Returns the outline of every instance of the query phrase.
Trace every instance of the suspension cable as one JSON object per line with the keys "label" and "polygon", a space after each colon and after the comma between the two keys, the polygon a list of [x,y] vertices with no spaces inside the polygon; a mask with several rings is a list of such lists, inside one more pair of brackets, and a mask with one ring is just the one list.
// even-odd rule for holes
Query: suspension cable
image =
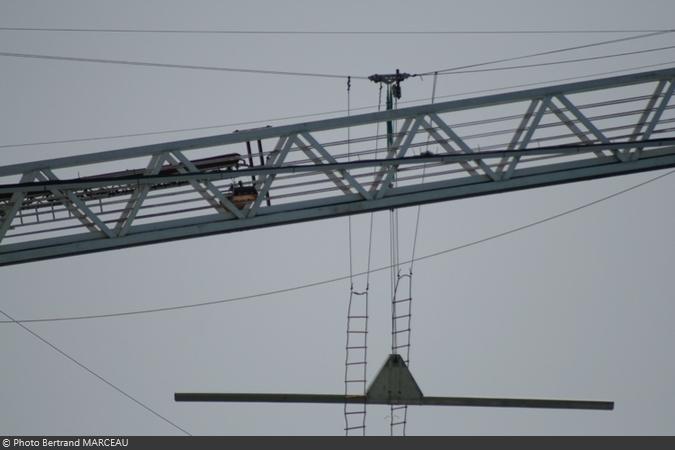
{"label": "suspension cable", "polygon": [[[369,243],[367,263],[366,280],[366,289],[368,289],[370,280],[371,268],[372,242],[373,230],[374,216],[374,212],[370,212],[369,237]],[[376,137],[379,136],[380,122],[378,121],[376,125],[376,129],[375,150],[374,157],[376,160],[378,156],[379,142],[379,138]],[[380,113],[382,102],[382,83],[379,84],[378,101],[377,109]],[[373,167],[373,176],[375,176],[377,171],[377,167]]]}
{"label": "suspension cable", "polygon": [[[409,274],[412,275],[413,271],[414,261],[419,228],[420,221],[421,209],[422,205],[417,205],[416,220],[411,257],[411,261],[409,269]],[[435,99],[437,84],[438,72],[434,73],[432,88],[431,103],[432,105],[435,101]],[[426,172],[427,164],[425,163],[423,167],[422,174],[421,183],[424,183]],[[426,145],[425,152],[426,154],[428,152],[429,144],[432,137],[428,137]]]}
{"label": "suspension cable", "polygon": [[[355,289],[353,281],[353,252],[352,229],[352,218],[348,215],[349,253],[350,281],[350,292],[347,317],[344,380],[344,389],[345,397],[356,395],[362,396],[364,400],[363,404],[344,403],[344,413],[345,435],[356,434],[366,435],[366,425],[367,403],[366,399],[367,385],[367,363],[369,304],[369,284],[371,265],[372,235],[372,212],[371,219],[368,252],[367,275],[365,290],[359,291]],[[350,92],[351,84],[350,77],[347,81],[347,112],[349,116],[351,109]],[[347,159],[351,162],[350,127],[347,127]]]}
{"label": "suspension cable", "polygon": [[[353,291],[354,287],[353,282],[353,264],[352,241],[352,220],[351,215],[348,215],[348,235],[349,257],[350,290]],[[350,95],[351,87],[351,75],[347,79],[347,88],[346,92],[347,98],[347,116],[350,117],[351,107]],[[347,128],[347,159],[349,163],[351,160],[351,136],[350,132],[351,128],[349,125]]]}
{"label": "suspension cable", "polygon": [[[412,313],[413,269],[415,253],[420,221],[421,205],[418,205],[416,215],[415,228],[409,270],[408,274],[401,274],[399,269],[396,277],[394,291],[392,298],[392,352],[400,353],[408,367],[410,363]],[[407,405],[390,405],[390,435],[394,435],[398,425],[401,429],[401,435],[405,436],[407,428],[407,415],[408,409]],[[431,104],[435,101],[438,73],[434,73],[432,88]],[[406,280],[408,284],[407,296],[400,297],[401,285]],[[423,164],[421,183],[425,179],[427,164]],[[427,138],[425,153],[429,151],[430,138]],[[396,412],[400,412],[402,417],[397,417]],[[398,342],[399,337],[404,341]]]}
{"label": "suspension cable", "polygon": [[[411,277],[407,274],[401,277],[400,265],[399,215],[398,209],[392,208],[390,212],[390,240],[391,312],[391,353],[402,355],[406,366],[409,362],[411,305],[412,296],[411,289]],[[390,435],[395,436],[399,430],[401,435],[405,436],[407,420],[407,405],[390,404]],[[388,86],[388,103],[393,110],[397,108],[398,95],[392,95],[393,84]],[[409,282],[407,295],[400,299],[400,282],[405,279]],[[393,166],[389,169],[393,171],[392,184],[398,183],[397,168]],[[398,123],[394,122],[393,127],[389,127],[388,131],[393,137],[396,133]],[[388,157],[396,150],[391,148],[392,140],[388,135]]]}

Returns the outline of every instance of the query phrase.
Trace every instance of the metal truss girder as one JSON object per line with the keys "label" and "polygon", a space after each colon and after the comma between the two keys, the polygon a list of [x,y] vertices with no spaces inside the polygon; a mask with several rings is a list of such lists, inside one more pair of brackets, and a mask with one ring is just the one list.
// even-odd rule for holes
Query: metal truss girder
{"label": "metal truss girder", "polygon": [[[13,220],[20,209],[24,199],[25,199],[26,193],[22,191],[16,191],[11,193],[11,197],[9,203],[9,208],[2,212],[2,217],[0,217],[0,242],[5,234],[10,228]],[[21,182],[29,182],[35,179],[36,174],[33,172],[21,175]]]}
{"label": "metal truss girder", "polygon": [[[394,159],[398,159],[403,158],[410,147],[410,145],[421,124],[421,117],[415,118],[413,123],[406,135],[403,143],[399,146],[392,149]],[[375,198],[382,198],[391,187],[398,165],[391,165],[386,168],[386,175],[381,183],[379,188],[375,195]]]}
{"label": "metal truss girder", "polygon": [[[527,126],[535,111],[539,102],[541,101],[538,97],[530,101],[529,105],[508,145],[506,149],[508,151],[516,149],[516,147],[523,133],[527,130]],[[501,177],[503,174],[506,164],[508,160],[508,156],[503,156],[497,167],[496,173]]]}
{"label": "metal truss girder", "polygon": [[[649,139],[662,115],[672,96],[675,88],[675,78],[669,81],[669,88],[665,89],[661,101],[656,109],[643,134],[643,140]],[[630,158],[636,159],[641,157],[643,147],[640,146],[635,149]]]}
{"label": "metal truss girder", "polygon": [[[137,185],[136,189],[127,203],[115,227],[114,232],[117,236],[122,236],[127,233],[150,189],[149,183],[144,185]],[[166,158],[161,155],[153,155],[145,171],[145,175],[154,175],[158,174]]]}
{"label": "metal truss girder", "polygon": [[[293,141],[314,164],[318,166],[318,165],[322,164],[321,158],[312,152],[311,146],[303,142],[300,138],[296,136]],[[349,186],[345,183],[332,171],[326,171],[325,174],[335,185],[338,189],[344,193],[351,193]]]}
{"label": "metal truss girder", "polygon": [[[421,121],[423,126],[434,140],[437,143],[449,154],[454,155],[460,154],[437,132],[433,129],[432,125],[425,120]],[[458,161],[461,167],[469,174],[475,176],[480,176],[477,170],[467,161]],[[475,162],[475,159],[470,160]]]}
{"label": "metal truss girder", "polygon": [[660,80],[657,85],[646,105],[645,109],[640,116],[631,136],[630,136],[629,140],[636,140],[645,124],[647,123],[647,119],[652,112],[654,106],[659,97],[661,96],[664,88],[667,82],[666,80]]}
{"label": "metal truss girder", "polygon": [[[238,208],[214,186],[212,182],[208,180],[204,180],[200,182],[196,180],[191,180],[190,183],[215,209],[221,212],[228,211],[241,220],[244,216]],[[181,164],[177,164],[177,170],[181,173],[200,173],[196,166],[179,151],[171,152],[178,160]],[[169,160],[171,160],[169,155]]]}
{"label": "metal truss girder", "polygon": [[[287,155],[296,136],[296,134],[293,135],[280,137],[274,151],[274,155],[267,164],[268,167],[278,167],[282,165]],[[258,213],[262,199],[266,197],[273,182],[277,174],[273,172],[258,180],[258,184],[260,191],[256,199],[250,207],[247,216],[249,218],[253,218]]]}
{"label": "metal truss girder", "polygon": [[585,116],[564,94],[560,94],[555,97],[567,108],[600,142],[605,143],[609,142],[608,138]]}
{"label": "metal truss girder", "polygon": [[358,194],[354,194],[269,207],[261,210],[259,215],[241,220],[223,220],[220,214],[171,221],[166,223],[138,225],[134,227],[125,237],[101,238],[90,233],[0,246],[0,265],[6,265],[66,256],[223,233],[315,220],[388,209],[499,193],[653,170],[675,167],[675,147],[671,146],[651,151],[645,151],[641,159],[618,163],[614,157],[598,158],[516,170],[509,180],[492,181],[486,177],[471,177],[390,189],[386,197],[365,200]]}
{"label": "metal truss girder", "polygon": [[[525,133],[525,135],[521,141],[516,144],[518,149],[522,149],[527,147],[543,116],[551,101],[551,96],[546,96],[541,101],[531,123]],[[507,179],[511,178],[516,166],[520,160],[520,156],[515,155],[511,160],[506,170],[502,175],[502,179]]]}
{"label": "metal truss girder", "polygon": [[431,104],[388,111],[377,112],[276,127],[268,127],[245,131],[121,149],[33,162],[14,164],[0,167],[0,177],[24,173],[48,167],[52,169],[134,158],[172,151],[178,149],[185,151],[218,146],[279,137],[305,132],[312,132],[364,125],[373,123],[399,120],[436,113],[442,113],[521,102],[566,93],[580,93],[667,80],[675,78],[675,68],[666,69],[539,88]]}
{"label": "metal truss girder", "polygon": [[[408,131],[414,119],[409,117],[410,118],[406,118],[398,134],[391,147],[387,149],[387,158],[391,158],[395,155],[396,151],[400,146]],[[370,191],[372,192],[376,191],[381,184],[382,180],[389,172],[389,167],[382,167],[376,174],[372,185]]]}
{"label": "metal truss girder", "polygon": [[[113,238],[114,234],[112,230],[80,199],[71,192],[61,190],[52,188],[50,190],[54,196],[60,199],[66,208],[82,222],[84,226],[94,233],[98,233],[96,229],[103,233],[107,238]],[[55,181],[59,178],[48,168],[44,168],[36,174],[36,177],[44,180],[45,178],[50,181]]]}
{"label": "metal truss girder", "polygon": [[[569,118],[566,113],[555,104],[552,100],[549,105],[549,109],[559,118],[561,122],[567,126],[573,133],[576,136],[580,139],[580,141],[588,144],[592,143],[592,139],[588,137],[586,132],[582,131],[576,124],[574,120]],[[605,156],[602,151],[596,151],[595,154],[596,156],[601,157]],[[576,109],[571,103],[569,104]]]}
{"label": "metal truss girder", "polygon": [[[276,127],[267,127],[233,133],[0,167],[0,177],[13,183],[0,185],[0,265],[172,240],[399,207],[546,185],[546,181],[534,182],[535,177],[549,177],[552,184],[668,167],[675,139],[671,104],[675,69],[662,70],[399,109]],[[276,139],[276,146],[259,165],[230,162],[245,144],[266,139]],[[578,94],[649,83],[649,95],[600,94],[610,100],[581,105]],[[354,140],[366,158],[353,159],[331,146],[345,145],[345,140],[327,141],[347,127],[363,127]],[[383,157],[377,151],[380,138],[376,124],[402,121]],[[457,133],[460,126],[475,126],[517,120],[516,130],[500,129],[474,134]],[[53,172],[77,173],[83,165],[100,169],[97,176],[58,180]],[[108,172],[111,162],[117,167],[144,156],[150,160],[146,169]],[[237,202],[224,191],[223,182],[235,183],[243,176],[253,181],[238,193]],[[445,152],[405,156],[433,139]],[[599,120],[632,116],[628,125],[599,127]],[[463,123],[457,113],[473,116],[488,107],[486,119]],[[587,115],[586,108],[611,106],[613,114]],[[646,109],[627,110],[623,105],[647,99]],[[568,127],[573,133],[555,135],[555,127]],[[489,142],[482,152],[477,144],[485,136]],[[52,214],[46,221],[40,217],[50,207]],[[526,104],[523,116],[511,113]],[[506,135],[506,144],[498,143],[501,135]],[[93,208],[94,202],[101,204],[101,212]],[[537,149],[529,148],[529,142],[537,142]],[[494,117],[493,109],[506,116]],[[545,142],[553,143],[548,147],[538,147]],[[662,139],[646,139],[654,134]],[[208,148],[208,152],[189,152]],[[586,178],[577,175],[587,170]],[[626,127],[628,135],[618,132]],[[161,165],[167,159],[171,167]]]}
{"label": "metal truss girder", "polygon": [[[563,105],[580,123],[584,125],[589,132],[594,135],[597,140],[602,143],[608,143],[609,139],[572,103],[563,93],[556,96],[556,97]],[[622,153],[616,150],[612,151],[612,153],[618,160],[622,161],[625,159]],[[568,126],[573,130],[572,126],[577,127],[571,121]],[[605,154],[601,151],[595,154],[600,157]],[[589,141],[591,140],[582,132],[584,137]]]}
{"label": "metal truss girder", "polygon": [[[237,177],[247,177],[253,175],[286,174],[313,173],[319,171],[336,171],[385,166],[393,164],[401,165],[427,163],[432,162],[450,164],[461,163],[476,160],[477,156],[486,161],[492,159],[511,158],[512,156],[577,155],[588,153],[594,153],[599,150],[614,150],[635,147],[636,141],[599,144],[567,145],[503,151],[483,151],[479,155],[456,153],[444,155],[406,157],[401,159],[355,160],[346,163],[324,164],[320,166],[294,165],[275,167],[260,166],[235,173],[229,172],[201,173],[187,173],[176,175],[121,178],[116,178],[114,182],[144,185],[175,181],[188,181],[193,179],[208,180],[230,180]],[[49,182],[29,182],[6,185],[0,185],[0,193],[28,192],[43,192],[51,186],[57,186],[61,189],[79,189],[100,187],[109,185],[111,181],[74,179]],[[639,142],[645,147],[656,148],[668,147],[675,144],[675,138],[665,138]],[[471,175],[481,176],[474,170]]]}
{"label": "metal truss girder", "polygon": [[[308,132],[303,132],[302,135],[321,155],[325,159],[331,164],[336,164],[338,163],[334,157]],[[364,189],[360,183],[345,170],[341,170],[340,172],[353,188],[362,195],[364,199],[369,199],[372,197],[370,193]]]}
{"label": "metal truss girder", "polygon": [[[475,152],[451,129],[437,114],[433,113],[430,116],[431,120],[439,126],[460,148],[464,153],[471,154]],[[474,160],[478,165],[485,173],[489,177],[494,180],[497,180],[498,178],[494,172],[480,159]],[[436,140],[440,143],[438,139]]]}

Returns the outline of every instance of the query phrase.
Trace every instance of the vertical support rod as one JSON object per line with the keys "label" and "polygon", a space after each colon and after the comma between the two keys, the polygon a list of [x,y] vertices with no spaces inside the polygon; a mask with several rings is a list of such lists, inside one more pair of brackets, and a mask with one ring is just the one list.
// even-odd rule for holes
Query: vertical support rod
{"label": "vertical support rod", "polygon": [[[264,163],[264,158],[262,144],[261,139],[257,139],[257,145],[259,154],[260,162],[261,166],[264,166],[265,162]],[[269,196],[269,192],[267,192],[265,198],[266,196],[266,202],[267,206],[271,206],[270,198]]]}
{"label": "vertical support rod", "polygon": [[[248,157],[249,167],[252,168],[253,166],[253,159],[250,141],[246,141],[247,153]],[[255,175],[252,175],[251,178],[254,185],[256,180]]]}
{"label": "vertical support rod", "polygon": [[[388,151],[392,151],[393,141],[393,124],[390,119],[387,123],[387,147]],[[392,90],[391,84],[387,84],[386,103],[386,110],[389,111],[393,109],[393,105]]]}

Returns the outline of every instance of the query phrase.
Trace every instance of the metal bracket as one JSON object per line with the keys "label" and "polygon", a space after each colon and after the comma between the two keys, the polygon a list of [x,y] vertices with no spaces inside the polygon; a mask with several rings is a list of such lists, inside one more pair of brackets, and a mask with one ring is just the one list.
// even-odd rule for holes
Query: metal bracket
{"label": "metal bracket", "polygon": [[369,402],[394,404],[405,403],[417,403],[421,402],[423,396],[422,392],[405,363],[402,357],[398,354],[391,354],[387,359],[377,375],[369,387],[366,394]]}

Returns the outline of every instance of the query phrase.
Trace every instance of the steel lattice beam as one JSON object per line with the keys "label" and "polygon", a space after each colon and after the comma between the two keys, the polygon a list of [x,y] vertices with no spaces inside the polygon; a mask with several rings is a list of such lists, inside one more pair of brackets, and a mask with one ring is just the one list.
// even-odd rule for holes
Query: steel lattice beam
{"label": "steel lattice beam", "polygon": [[[0,167],[0,266],[51,258],[339,216],[667,168],[675,166],[675,132],[672,102],[675,68],[595,80],[278,127],[268,127],[206,137]],[[230,159],[252,141],[268,143],[265,163],[244,166],[244,158],[216,167],[203,162]],[[377,135],[376,126],[391,121],[400,123],[390,147],[379,147],[387,139]],[[458,123],[456,118],[478,111],[487,118],[508,107],[509,115]],[[352,130],[352,148],[360,146],[355,157],[344,151],[347,141],[336,139],[348,129]],[[237,186],[252,192],[253,198],[237,198]],[[140,158],[145,158],[144,167],[121,172]],[[583,103],[590,96],[607,96],[607,100]],[[85,169],[95,174],[80,179],[73,175]],[[514,129],[489,128],[514,121]],[[471,134],[461,130],[478,128],[482,132]],[[494,142],[500,135],[507,141]]]}

